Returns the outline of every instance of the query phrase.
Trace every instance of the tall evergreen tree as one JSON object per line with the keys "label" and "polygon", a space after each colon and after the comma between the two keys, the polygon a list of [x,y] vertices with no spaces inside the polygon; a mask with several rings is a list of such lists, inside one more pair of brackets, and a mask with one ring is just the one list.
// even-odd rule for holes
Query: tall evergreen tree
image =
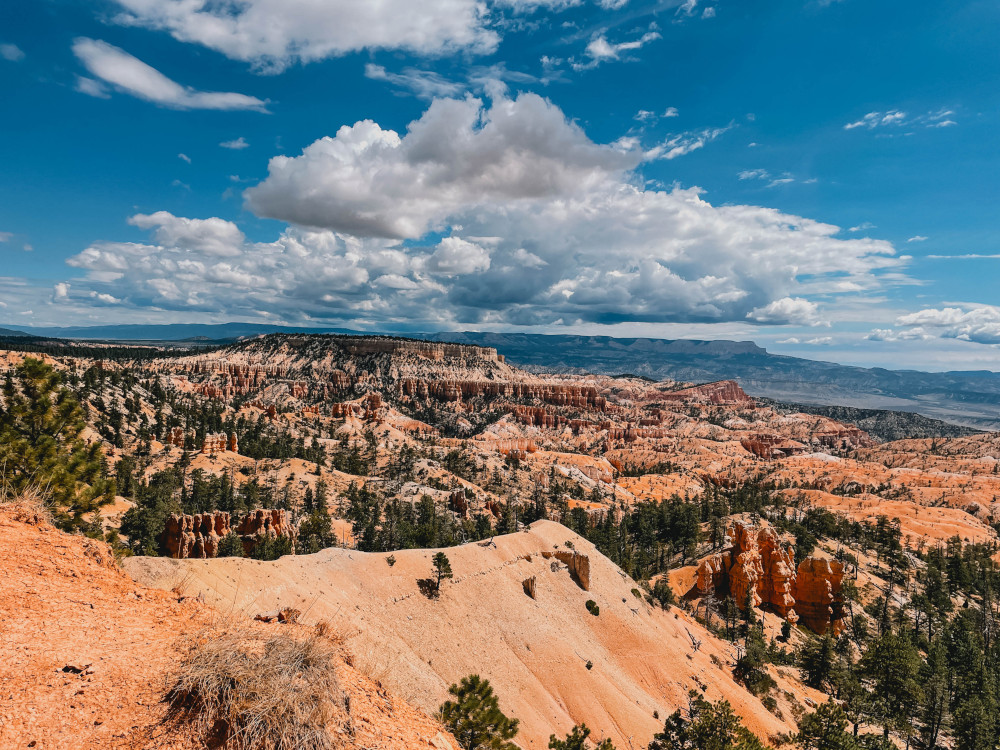
{"label": "tall evergreen tree", "polygon": [[89,443],[83,438],[86,425],[83,409],[70,391],[61,385],[60,375],[50,366],[40,360],[28,357],[7,376],[3,386],[0,407],[0,478],[6,491],[15,494],[34,488],[41,492],[60,526],[67,529],[81,529],[89,524],[84,515],[96,512],[114,499],[115,485],[106,476],[104,455],[99,441]]}

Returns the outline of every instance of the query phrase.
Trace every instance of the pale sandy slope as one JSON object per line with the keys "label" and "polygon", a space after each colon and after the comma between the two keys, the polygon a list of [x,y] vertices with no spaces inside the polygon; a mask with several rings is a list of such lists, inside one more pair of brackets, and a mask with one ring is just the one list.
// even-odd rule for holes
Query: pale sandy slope
{"label": "pale sandy slope", "polygon": [[[125,561],[127,571],[142,584],[168,589],[178,586],[194,596],[201,592],[220,609],[233,608],[248,615],[289,605],[304,610],[307,623],[326,619],[342,630],[359,666],[420,707],[433,712],[446,697],[448,685],[473,672],[488,678],[496,689],[503,709],[523,722],[518,742],[526,748],[546,748],[550,732],[566,733],[574,723],[585,722],[599,735],[611,737],[619,748],[644,748],[667,715],[685,702],[688,690],[702,684],[711,699],[725,696],[763,738],[794,729],[788,705],[779,697],[787,722],[777,719],[729,676],[735,647],[715,639],[676,608],[668,613],[649,607],[632,594],[635,583],[587,542],[554,522],[540,521],[521,533],[496,538],[494,545],[471,544],[447,550],[455,575],[435,602],[420,594],[416,580],[430,575],[433,550],[399,551],[393,568],[385,562],[389,555],[330,549],[314,555],[287,557],[268,563],[239,559],[185,560],[135,558]],[[568,541],[591,558],[590,592],[580,589],[563,565],[557,569],[539,553],[565,548]],[[538,596],[534,601],[523,592],[522,580],[536,575]],[[584,605],[588,598],[597,601],[601,615],[591,616]],[[703,643],[695,653],[687,630]],[[793,687],[776,673],[783,690]]]}

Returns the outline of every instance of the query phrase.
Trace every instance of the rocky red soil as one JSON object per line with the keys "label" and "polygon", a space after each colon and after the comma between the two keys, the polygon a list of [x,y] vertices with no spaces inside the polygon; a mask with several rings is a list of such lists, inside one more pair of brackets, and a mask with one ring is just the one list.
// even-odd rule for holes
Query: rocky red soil
{"label": "rocky red soil", "polygon": [[[114,748],[137,748],[197,750],[205,746],[188,726],[165,723],[168,707],[164,699],[176,668],[187,652],[188,639],[222,622],[233,626],[269,629],[296,627],[288,625],[243,624],[204,604],[197,596],[143,588],[121,572],[105,544],[59,532],[32,511],[0,504],[0,610],[3,614],[0,646],[0,747],[80,750]],[[392,695],[341,659],[336,675],[350,702],[353,737],[345,747],[365,748],[447,750],[457,746],[434,720]]]}

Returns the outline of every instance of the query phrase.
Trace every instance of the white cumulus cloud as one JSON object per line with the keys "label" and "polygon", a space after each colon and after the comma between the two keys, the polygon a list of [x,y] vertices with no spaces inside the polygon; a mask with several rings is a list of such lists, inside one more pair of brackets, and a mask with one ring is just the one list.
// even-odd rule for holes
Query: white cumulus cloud
{"label": "white cumulus cloud", "polygon": [[489,107],[478,99],[438,99],[401,134],[364,120],[307,146],[299,156],[272,158],[267,179],[244,193],[250,210],[291,224],[272,242],[250,242],[235,223],[219,218],[184,218],[163,211],[136,215],[129,221],[152,234],[147,243],[96,242],[70,261],[85,272],[67,292],[67,305],[94,292],[112,296],[122,308],[203,311],[257,318],[261,311],[287,319],[402,321],[408,326],[664,323],[822,324],[816,300],[854,299],[904,280],[905,262],[889,243],[868,238],[837,239],[840,228],[756,205],[711,205],[698,188],[646,189],[635,171],[644,154],[594,142],[553,104],[531,93],[513,99],[497,96]]}
{"label": "white cumulus cloud", "polygon": [[942,338],[953,338],[983,344],[995,345],[1000,344],[1000,307],[988,305],[976,305],[974,306],[930,308],[898,317],[895,324],[915,331],[933,333]]}
{"label": "white cumulus cloud", "polygon": [[746,316],[750,320],[764,324],[822,325],[817,304],[804,298],[784,297],[773,301],[764,306],[750,311]]}

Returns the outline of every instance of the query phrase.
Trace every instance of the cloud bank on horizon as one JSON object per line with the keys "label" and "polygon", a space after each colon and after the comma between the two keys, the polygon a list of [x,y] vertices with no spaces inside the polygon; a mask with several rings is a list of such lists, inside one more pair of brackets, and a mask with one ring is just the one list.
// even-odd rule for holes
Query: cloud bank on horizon
{"label": "cloud bank on horizon", "polygon": [[[249,0],[236,6],[188,0],[116,0],[117,11],[63,28],[68,53],[67,95],[111,132],[132,124],[121,138],[92,144],[127,179],[89,198],[109,220],[58,237],[45,273],[13,273],[0,278],[0,315],[13,323],[213,320],[333,323],[391,330],[519,327],[757,338],[794,351],[837,346],[875,358],[910,347],[980,345],[967,361],[989,361],[1000,342],[1000,308],[974,301],[982,281],[964,280],[971,263],[990,263],[993,226],[965,235],[929,210],[902,217],[865,195],[864,170],[923,161],[931,148],[956,153],[950,132],[980,125],[976,102],[921,101],[868,92],[817,119],[714,101],[706,107],[697,64],[657,79],[671,45],[720,43],[750,16],[723,3],[559,0],[444,0],[374,3],[316,0]],[[824,28],[856,10],[848,0],[831,6],[779,3],[788,23]],[[128,162],[161,145],[173,176],[150,188]],[[27,33],[3,41],[2,65],[22,71],[40,57]],[[34,236],[30,220],[19,225],[0,213],[0,251],[21,264],[8,248]],[[838,150],[856,162],[854,172],[837,173]],[[208,193],[213,179],[228,186]],[[339,86],[340,100],[325,101]]]}

